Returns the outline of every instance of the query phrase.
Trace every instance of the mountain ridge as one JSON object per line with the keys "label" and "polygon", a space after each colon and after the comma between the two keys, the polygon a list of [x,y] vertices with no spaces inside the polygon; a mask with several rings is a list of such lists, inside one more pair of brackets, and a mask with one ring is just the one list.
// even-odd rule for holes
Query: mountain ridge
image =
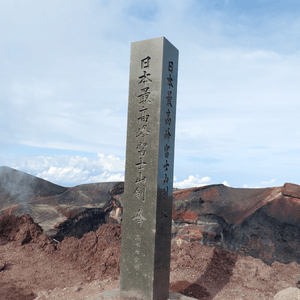
{"label": "mountain ridge", "polygon": [[[172,243],[182,244],[196,240],[203,244],[233,251],[260,259],[269,265],[276,260],[280,262],[288,263],[293,261],[300,262],[300,185],[286,183],[282,186],[256,189],[236,188],[228,187],[222,184],[217,184],[185,189],[174,189],[173,193],[172,226]],[[102,224],[112,222],[122,224],[124,182],[109,182],[78,185],[72,188],[58,187],[49,183],[42,182],[46,188],[42,197],[35,192],[38,184],[43,187],[38,181],[43,179],[20,180],[17,176],[6,177],[11,179],[18,178],[18,184],[23,184],[25,190],[34,189],[27,195],[36,195],[24,201],[13,198],[10,204],[4,202],[13,196],[1,193],[4,182],[0,173],[0,215],[11,214],[20,215],[27,213],[41,226],[46,234],[61,241],[66,237],[72,236],[80,238],[87,232],[97,230]],[[48,188],[55,187],[55,193]]]}

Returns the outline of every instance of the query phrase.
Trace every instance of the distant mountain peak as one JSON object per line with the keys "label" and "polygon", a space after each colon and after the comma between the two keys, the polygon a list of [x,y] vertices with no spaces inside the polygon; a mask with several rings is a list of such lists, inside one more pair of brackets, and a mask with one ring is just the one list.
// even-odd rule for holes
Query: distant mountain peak
{"label": "distant mountain peak", "polygon": [[5,206],[5,203],[1,203],[7,199],[13,198],[22,202],[27,201],[28,197],[39,197],[51,196],[62,193],[68,189],[68,188],[57,185],[50,182],[27,173],[10,167],[4,166],[0,166],[0,204]]}

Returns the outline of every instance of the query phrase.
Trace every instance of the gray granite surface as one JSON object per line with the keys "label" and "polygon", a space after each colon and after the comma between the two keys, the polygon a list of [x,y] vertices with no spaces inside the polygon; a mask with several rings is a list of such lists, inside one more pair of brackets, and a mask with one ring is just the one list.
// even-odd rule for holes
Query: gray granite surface
{"label": "gray granite surface", "polygon": [[178,50],[164,37],[135,42],[131,45],[127,132],[123,219],[120,276],[120,291],[123,296],[130,297],[132,290],[135,294],[140,293],[142,299],[167,300],[169,285],[172,213],[173,177],[175,124],[178,62]]}
{"label": "gray granite surface", "polygon": [[[120,297],[119,293],[119,289],[115,289],[117,290],[106,291],[98,295],[96,299],[95,297],[95,300],[122,300]],[[194,300],[197,298],[194,298],[188,297],[178,293],[170,292],[169,293],[169,298],[166,299],[169,300]],[[136,299],[132,298],[128,300],[138,300],[140,299]]]}

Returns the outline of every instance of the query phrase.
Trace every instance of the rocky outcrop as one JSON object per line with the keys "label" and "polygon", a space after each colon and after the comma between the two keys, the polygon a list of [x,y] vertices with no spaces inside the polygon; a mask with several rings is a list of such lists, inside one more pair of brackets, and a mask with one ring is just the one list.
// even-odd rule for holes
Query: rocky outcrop
{"label": "rocky outcrop", "polygon": [[[213,246],[258,258],[270,265],[275,261],[289,263],[295,261],[300,264],[300,186],[286,182],[285,186],[272,188],[252,189],[231,188],[221,184],[180,190],[174,189],[173,195],[172,234],[172,243],[180,244],[198,240],[202,245]],[[51,183],[27,174],[31,180],[24,178],[15,184],[10,182],[20,177],[11,175],[18,171],[6,168],[6,175],[0,175],[0,194],[1,214],[12,214],[21,215],[29,212],[34,221],[38,223],[48,235],[61,240],[66,236],[82,237],[85,232],[97,230],[101,224],[111,222],[122,223],[124,182],[118,182],[85,184],[70,188],[59,187]],[[8,192],[7,184],[13,184],[18,189],[24,188],[28,193],[26,200]],[[46,189],[40,188],[36,189],[36,185]],[[11,200],[7,203],[7,199]]]}
{"label": "rocky outcrop", "polygon": [[[104,214],[108,214],[110,205],[109,202],[112,198],[109,190],[113,190],[116,196],[118,193],[118,182],[112,182],[85,184],[69,188],[60,186],[18,170],[7,167],[0,167],[0,215],[13,214],[17,216],[28,214],[43,228],[44,232],[50,236],[55,236],[61,228],[58,226],[62,223],[91,208],[101,211],[101,208],[105,208]],[[76,231],[68,229],[69,234]],[[92,226],[86,226],[86,229],[95,227]],[[79,224],[83,224],[82,220]],[[91,215],[90,211],[88,214]]]}
{"label": "rocky outcrop", "polygon": [[61,242],[65,237],[72,237],[80,238],[86,233],[92,231],[96,231],[102,224],[109,223],[116,223],[121,224],[122,214],[122,209],[119,202],[115,199],[111,199],[101,208],[90,208],[86,209],[82,212],[78,213],[75,217],[69,219],[57,226],[58,231],[53,238]]}
{"label": "rocky outcrop", "polygon": [[49,253],[54,251],[55,247],[55,242],[48,236],[44,233],[42,229],[38,224],[34,223],[33,219],[27,214],[20,217],[13,215],[6,215],[0,218],[0,234],[1,240],[14,241],[16,246],[22,246],[31,242],[36,244],[38,248],[42,249]]}
{"label": "rocky outcrop", "polygon": [[300,193],[300,186],[288,183],[281,187],[258,189],[244,189],[230,188],[223,185],[217,185],[191,189],[175,191],[173,195],[173,233],[174,241],[180,242],[196,240],[203,244],[237,252],[241,254],[259,258],[269,265],[276,261],[287,263],[294,261],[300,263],[300,201],[298,197]]}

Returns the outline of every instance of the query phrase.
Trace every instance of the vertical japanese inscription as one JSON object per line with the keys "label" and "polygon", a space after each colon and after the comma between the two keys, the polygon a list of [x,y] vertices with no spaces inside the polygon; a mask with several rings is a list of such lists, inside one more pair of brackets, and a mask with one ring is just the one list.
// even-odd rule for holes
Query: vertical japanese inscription
{"label": "vertical japanese inscription", "polygon": [[[173,81],[173,69],[174,61],[168,61],[168,75],[166,79],[166,84],[168,87],[167,93],[165,96],[165,105],[161,106],[165,108],[164,131],[164,138],[165,142],[164,151],[165,163],[163,166],[165,173],[164,175],[163,186],[164,184],[162,196],[164,202],[168,200],[169,185],[170,185],[169,181],[168,172],[170,165],[169,160],[170,138],[173,138],[173,142],[174,144],[174,139],[171,132],[175,130],[171,130],[172,124],[172,120],[171,116],[175,114],[175,106],[173,109],[172,100],[173,96],[173,91],[174,87],[172,83]],[[162,217],[162,221],[165,222],[167,218],[172,216],[168,216],[165,209],[164,209],[161,215]]]}
{"label": "vertical japanese inscription", "polygon": [[[137,78],[140,89],[140,93],[138,96],[136,109],[138,110],[138,116],[137,120],[138,126],[138,130],[136,136],[136,142],[135,147],[137,154],[137,161],[135,165],[137,169],[136,180],[135,179],[136,188],[133,193],[136,198],[140,200],[137,212],[134,212],[132,219],[139,224],[140,228],[147,219],[143,215],[144,206],[146,194],[147,166],[148,165],[147,158],[147,151],[148,137],[151,133],[149,128],[149,124],[151,120],[148,108],[151,101],[150,95],[151,91],[150,87],[151,83],[150,63],[151,57],[147,56],[141,60],[141,71],[143,74]],[[137,272],[140,268],[139,257],[140,250],[136,249],[135,252],[136,255],[134,259],[135,264],[134,268]],[[140,247],[141,238],[139,236],[140,242],[135,244],[136,246]]]}
{"label": "vertical japanese inscription", "polygon": [[129,96],[125,178],[122,227],[122,237],[120,281],[120,290],[122,299],[127,299],[164,300],[168,299],[170,259],[172,201],[175,122],[176,101],[178,50],[168,41],[164,37],[132,43],[131,49]]}

